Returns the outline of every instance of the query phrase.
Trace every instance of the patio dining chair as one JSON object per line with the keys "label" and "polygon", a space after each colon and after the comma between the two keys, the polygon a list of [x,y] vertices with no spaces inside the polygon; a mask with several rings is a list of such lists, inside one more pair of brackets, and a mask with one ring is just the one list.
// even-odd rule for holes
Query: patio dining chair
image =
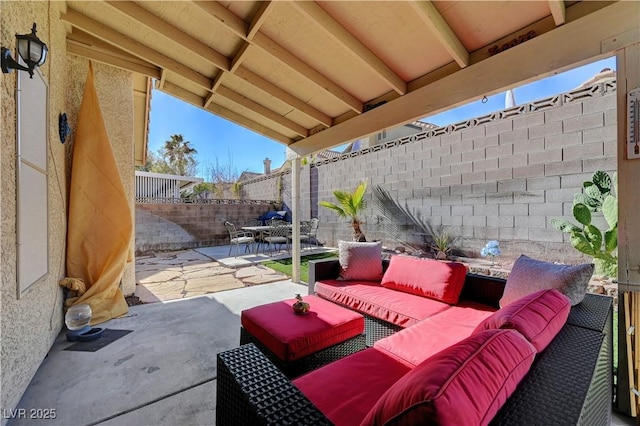
{"label": "patio dining chair", "polygon": [[233,223],[226,220],[224,224],[229,234],[230,240],[230,244],[229,255],[231,255],[232,249],[235,244],[236,248],[236,257],[238,256],[240,244],[245,246],[245,253],[249,250],[249,246],[254,243],[254,237],[253,233],[245,231],[238,231]]}
{"label": "patio dining chair", "polygon": [[312,218],[310,222],[308,223],[310,224],[308,233],[306,234],[308,238],[306,239],[308,246],[312,243],[316,246],[318,246],[317,233],[319,226],[319,219],[317,218]]}
{"label": "patio dining chair", "polygon": [[[311,224],[310,221],[300,221],[300,234],[299,239],[300,237],[301,246],[306,242],[308,242],[309,238],[309,232],[311,228]],[[293,240],[293,236],[292,232],[289,232],[287,236],[288,240],[292,242]]]}
{"label": "patio dining chair", "polygon": [[[254,240],[256,244],[256,254],[259,250],[260,246],[264,242],[262,238],[263,237],[262,232],[258,231],[257,232],[253,232]],[[243,226],[263,226],[263,222],[259,219],[249,219],[245,225]]]}
{"label": "patio dining chair", "polygon": [[278,244],[280,249],[283,243],[288,246],[289,241],[288,236],[290,231],[290,227],[287,222],[276,220],[272,220],[268,222],[270,227],[266,232],[265,230],[263,240],[269,247],[270,255],[272,252],[272,245]]}

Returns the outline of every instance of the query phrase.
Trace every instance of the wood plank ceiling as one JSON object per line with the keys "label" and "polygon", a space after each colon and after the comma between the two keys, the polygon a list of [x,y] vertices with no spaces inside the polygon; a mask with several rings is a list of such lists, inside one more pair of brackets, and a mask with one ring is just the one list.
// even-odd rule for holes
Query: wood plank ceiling
{"label": "wood plank ceiling", "polygon": [[[493,58],[518,49],[536,39],[608,6],[612,2],[536,1],[300,1],[224,1],[101,1],[68,1],[61,18],[68,26],[67,46],[68,52],[132,71],[155,79],[156,88],[284,144],[303,154],[338,145],[393,124],[408,122],[475,96],[504,90],[507,80],[458,95],[446,79]],[[430,93],[427,89],[436,83],[444,84],[448,91],[437,103],[420,105],[411,100]],[[534,77],[521,72],[520,79]],[[385,113],[373,114],[377,108],[384,109]]]}

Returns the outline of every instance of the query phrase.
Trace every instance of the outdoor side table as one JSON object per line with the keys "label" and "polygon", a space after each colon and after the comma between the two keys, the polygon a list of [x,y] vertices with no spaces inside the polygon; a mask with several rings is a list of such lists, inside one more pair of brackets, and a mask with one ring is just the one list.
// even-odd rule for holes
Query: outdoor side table
{"label": "outdoor side table", "polygon": [[316,296],[310,295],[303,298],[310,306],[310,311],[303,315],[296,315],[292,307],[296,300],[292,299],[259,306],[243,311],[241,315],[241,333],[240,344],[254,343],[287,377],[293,378],[333,361],[365,348],[364,319],[362,315]]}

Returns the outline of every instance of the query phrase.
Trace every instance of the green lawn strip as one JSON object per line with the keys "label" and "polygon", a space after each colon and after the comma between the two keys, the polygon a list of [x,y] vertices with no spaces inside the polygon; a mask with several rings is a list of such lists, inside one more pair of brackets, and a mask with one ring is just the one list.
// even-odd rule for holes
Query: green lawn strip
{"label": "green lawn strip", "polygon": [[[310,260],[313,260],[329,258],[337,258],[338,254],[335,252],[329,252],[325,253],[320,253],[301,257],[301,264],[300,275],[301,281],[308,283],[309,279],[308,276],[309,272],[309,268],[308,264]],[[285,274],[291,277],[292,273],[292,261],[291,257],[286,259],[274,260],[263,262],[262,264],[270,268]]]}

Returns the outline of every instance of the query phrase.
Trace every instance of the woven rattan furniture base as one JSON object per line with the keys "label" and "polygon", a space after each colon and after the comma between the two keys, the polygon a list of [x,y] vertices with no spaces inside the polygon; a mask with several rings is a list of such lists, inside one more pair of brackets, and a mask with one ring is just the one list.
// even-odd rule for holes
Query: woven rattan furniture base
{"label": "woven rattan furniture base", "polygon": [[216,424],[220,426],[289,425],[330,425],[331,423],[287,378],[283,373],[279,370],[251,343],[235,349],[219,353],[217,357],[217,385]]}
{"label": "woven rattan furniture base", "polygon": [[302,358],[292,361],[287,362],[282,360],[272,352],[256,338],[241,326],[241,332],[240,345],[252,343],[266,355],[268,359],[288,377],[293,378],[320,367],[324,365],[366,348],[365,339],[364,335],[358,335],[345,341],[332,346]]}
{"label": "woven rattan furniture base", "polygon": [[[612,298],[603,296],[587,295],[581,304],[572,308],[569,320],[548,347],[540,353],[528,373],[491,422],[491,425],[609,425],[612,406]],[[217,425],[278,424],[322,425],[330,421],[259,351],[251,344],[218,355]]]}

